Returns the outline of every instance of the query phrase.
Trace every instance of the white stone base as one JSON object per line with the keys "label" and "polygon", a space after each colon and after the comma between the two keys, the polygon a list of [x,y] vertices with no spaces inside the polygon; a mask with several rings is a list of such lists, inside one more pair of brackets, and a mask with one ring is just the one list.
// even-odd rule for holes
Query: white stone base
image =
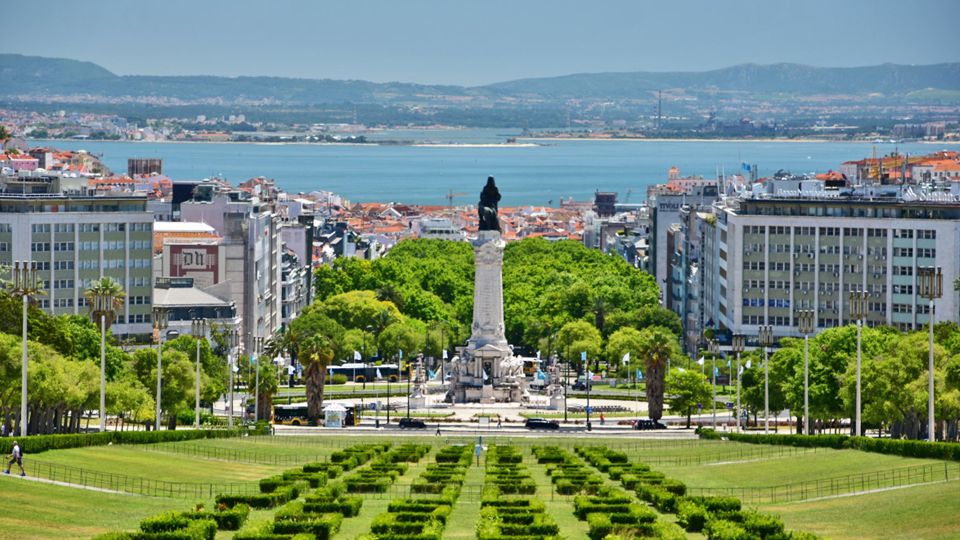
{"label": "white stone base", "polygon": [[552,396],[550,399],[548,408],[551,410],[562,410],[564,406],[564,396]]}
{"label": "white stone base", "polygon": [[410,397],[408,400],[411,409],[423,409],[427,408],[427,400],[426,396],[420,396]]}

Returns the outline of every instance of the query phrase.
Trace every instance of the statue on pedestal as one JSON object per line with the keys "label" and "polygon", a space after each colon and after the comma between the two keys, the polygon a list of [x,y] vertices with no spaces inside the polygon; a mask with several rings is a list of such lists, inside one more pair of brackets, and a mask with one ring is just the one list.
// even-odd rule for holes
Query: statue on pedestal
{"label": "statue on pedestal", "polygon": [[501,231],[498,216],[498,206],[501,196],[497,187],[496,188],[494,177],[489,176],[487,182],[480,195],[480,200],[478,205],[479,223],[479,231]]}

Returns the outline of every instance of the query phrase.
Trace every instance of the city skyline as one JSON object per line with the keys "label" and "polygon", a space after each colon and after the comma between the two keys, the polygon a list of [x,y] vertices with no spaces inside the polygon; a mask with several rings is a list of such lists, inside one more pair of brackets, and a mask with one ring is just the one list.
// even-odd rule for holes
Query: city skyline
{"label": "city skyline", "polygon": [[[828,67],[876,65],[881,63],[926,64],[956,61],[960,40],[949,25],[960,13],[960,5],[932,0],[910,4],[910,17],[890,20],[901,5],[892,1],[829,3],[820,0],[799,6],[749,2],[719,5],[700,1],[675,5],[610,2],[595,10],[573,2],[548,3],[536,1],[515,5],[498,2],[475,5],[453,5],[430,1],[405,4],[378,2],[350,5],[282,3],[268,11],[249,3],[170,3],[132,6],[106,1],[82,5],[86,18],[109,30],[108,39],[38,41],[30,38],[27,25],[11,28],[2,52],[92,61],[118,74],[244,76],[249,75],[475,85],[518,79],[593,72],[672,71],[704,71],[746,63],[764,64],[791,63]],[[53,11],[77,10],[75,3],[51,2]],[[907,37],[922,34],[924,39],[890,39],[895,35]],[[147,28],[136,21],[151,21]]]}

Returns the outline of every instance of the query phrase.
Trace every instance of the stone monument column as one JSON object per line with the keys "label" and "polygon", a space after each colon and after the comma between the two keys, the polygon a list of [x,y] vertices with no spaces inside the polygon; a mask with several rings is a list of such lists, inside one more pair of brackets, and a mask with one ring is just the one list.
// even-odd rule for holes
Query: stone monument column
{"label": "stone monument column", "polygon": [[[477,240],[473,242],[475,254],[475,283],[472,332],[469,343],[474,350],[490,345],[505,352],[510,352],[505,335],[503,310],[502,269],[504,243],[499,231],[479,231]],[[495,373],[488,373],[488,377],[493,377]]]}

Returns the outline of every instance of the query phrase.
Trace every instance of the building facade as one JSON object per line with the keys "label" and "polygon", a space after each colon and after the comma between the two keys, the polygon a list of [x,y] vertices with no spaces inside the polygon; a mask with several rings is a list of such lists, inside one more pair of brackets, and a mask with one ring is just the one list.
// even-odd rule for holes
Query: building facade
{"label": "building facade", "polygon": [[119,338],[145,339],[152,334],[152,239],[153,215],[146,209],[146,195],[119,192],[102,195],[52,174],[33,174],[2,178],[3,191],[0,195],[0,265],[11,265],[16,261],[36,262],[44,294],[36,299],[41,308],[52,314],[88,314],[83,292],[100,277],[110,277],[122,286],[126,294],[124,305],[117,314],[111,331]]}

